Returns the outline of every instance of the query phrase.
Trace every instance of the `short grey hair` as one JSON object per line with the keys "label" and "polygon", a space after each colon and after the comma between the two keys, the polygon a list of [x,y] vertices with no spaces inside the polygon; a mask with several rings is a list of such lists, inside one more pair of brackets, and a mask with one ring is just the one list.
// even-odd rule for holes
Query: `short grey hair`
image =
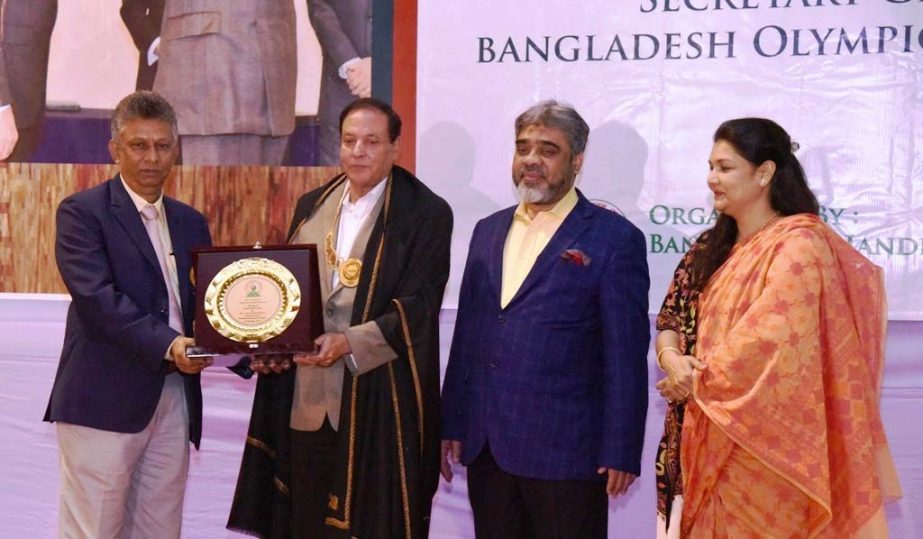
{"label": "short grey hair", "polygon": [[175,111],[168,101],[160,95],[151,91],[143,90],[132,93],[120,101],[113,112],[110,124],[112,139],[116,141],[126,122],[138,119],[159,120],[170,124],[174,140],[178,139],[178,132],[177,119]]}
{"label": "short grey hair", "polygon": [[589,134],[589,126],[574,108],[569,104],[550,99],[539,102],[532,106],[519,115],[515,121],[515,130],[516,136],[529,126],[540,126],[560,130],[565,136],[574,155],[582,154],[585,150]]}

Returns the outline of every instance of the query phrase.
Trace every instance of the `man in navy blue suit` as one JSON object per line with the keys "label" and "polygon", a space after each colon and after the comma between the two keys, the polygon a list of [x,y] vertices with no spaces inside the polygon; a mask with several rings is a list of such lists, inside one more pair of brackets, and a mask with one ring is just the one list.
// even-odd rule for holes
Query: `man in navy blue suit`
{"label": "man in navy blue suit", "polygon": [[203,214],[161,193],[178,155],[176,115],[168,102],[153,92],[137,92],[123,99],[113,113],[110,152],[121,172],[113,179],[64,199],[57,210],[55,255],[61,276],[71,296],[61,358],[44,420],[56,422],[61,461],[60,536],[65,537],[128,537],[179,538],[190,440],[197,446],[201,436],[202,398],[198,373],[211,362],[187,358],[185,348],[191,344],[194,296],[190,280],[191,248],[210,246],[211,240]]}
{"label": "man in navy blue suit", "polygon": [[451,460],[468,466],[468,488],[478,538],[552,537],[605,538],[607,533],[608,497],[624,494],[639,473],[647,405],[647,352],[650,336],[647,308],[649,283],[644,235],[623,217],[590,203],[573,185],[582,165],[589,127],[572,107],[546,100],[528,109],[515,120],[516,142],[511,174],[522,202],[481,220],[474,230],[460,292],[458,316],[442,393],[442,474],[452,480]]}

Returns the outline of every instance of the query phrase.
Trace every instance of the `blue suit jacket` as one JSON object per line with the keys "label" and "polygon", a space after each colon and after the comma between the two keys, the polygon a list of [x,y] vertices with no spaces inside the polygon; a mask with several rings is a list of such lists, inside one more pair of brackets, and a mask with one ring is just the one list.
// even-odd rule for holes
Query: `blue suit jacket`
{"label": "blue suit jacket", "polygon": [[[579,202],[559,228],[506,308],[500,309],[503,249],[516,207],[508,208],[481,220],[474,230],[459,297],[459,308],[443,392],[442,437],[463,442],[462,462],[469,465],[488,443],[496,461],[503,471],[526,477],[557,480],[603,478],[595,472],[601,466],[639,474],[647,404],[647,355],[650,333],[647,309],[649,283],[644,235],[623,217],[594,205],[579,193]],[[590,262],[584,264],[561,256],[568,249],[580,250]]]}
{"label": "blue suit jacket", "polygon": [[[60,421],[116,432],[139,432],[150,422],[158,402],[167,371],[164,354],[178,333],[168,326],[168,299],[167,290],[155,252],[140,216],[120,179],[116,177],[100,185],[70,196],[61,202],[57,212],[56,258],[60,273],[72,299],[68,312],[63,349],[45,417],[45,421]],[[186,335],[191,335],[194,312],[194,293],[190,278],[191,248],[210,246],[211,240],[204,216],[193,208],[165,196],[163,201],[175,258]],[[201,436],[202,397],[198,375],[183,375],[190,420],[190,438],[197,447]]]}

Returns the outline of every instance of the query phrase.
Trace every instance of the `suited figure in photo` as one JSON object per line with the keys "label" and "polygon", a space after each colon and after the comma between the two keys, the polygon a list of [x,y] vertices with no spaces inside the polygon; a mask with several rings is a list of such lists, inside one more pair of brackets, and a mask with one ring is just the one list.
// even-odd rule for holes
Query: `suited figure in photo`
{"label": "suited figure in photo", "polygon": [[162,190],[177,157],[176,117],[166,100],[151,92],[137,92],[121,100],[113,114],[109,150],[120,171],[113,179],[65,198],[57,209],[55,252],[57,265],[71,298],[60,360],[44,420],[56,423],[61,465],[60,538],[180,538],[190,441],[198,448],[202,430],[202,399],[199,374],[211,361],[187,358],[185,348],[193,344],[194,291],[189,277],[192,264],[192,249],[212,244],[204,216],[193,208],[164,195]]}
{"label": "suited figure in photo", "polygon": [[308,15],[322,50],[323,62],[318,110],[319,131],[319,165],[337,165],[339,158],[339,115],[343,108],[357,98],[369,97],[371,93],[372,43],[372,0],[308,0]]}
{"label": "suited figure in photo", "polygon": [[166,0],[161,29],[158,69],[153,88],[168,99],[177,111],[184,164],[207,165],[280,165],[284,159],[289,137],[295,127],[296,61],[295,12],[293,0]]}
{"label": "suited figure in photo", "polygon": [[592,204],[573,185],[583,163],[589,127],[572,107],[548,100],[532,106],[516,119],[512,174],[521,202],[481,220],[474,229],[460,291],[457,320],[442,392],[442,474],[451,481],[453,462],[468,466],[468,489],[478,538],[551,537],[606,538],[608,512],[607,493],[613,497],[624,493],[639,473],[647,405],[647,352],[649,343],[648,294],[649,282],[643,233],[620,215]]}
{"label": "suited figure in photo", "polygon": [[139,52],[138,72],[136,79],[136,90],[152,90],[158,66],[158,48],[160,43],[161,23],[163,17],[165,0],[123,0],[120,15]]}
{"label": "suited figure in photo", "polygon": [[41,126],[45,114],[46,87],[50,41],[57,14],[57,0],[0,0],[0,161],[28,161],[40,142]]}

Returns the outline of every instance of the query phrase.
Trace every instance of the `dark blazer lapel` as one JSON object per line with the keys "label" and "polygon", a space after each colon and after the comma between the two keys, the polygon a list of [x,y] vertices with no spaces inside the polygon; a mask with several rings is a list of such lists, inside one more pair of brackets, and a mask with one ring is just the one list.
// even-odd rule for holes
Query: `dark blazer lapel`
{"label": "dark blazer lapel", "polygon": [[593,213],[589,211],[591,203],[578,192],[578,203],[566,218],[552,237],[548,244],[539,255],[524,281],[508,305],[512,306],[526,292],[548,274],[553,263],[560,261],[561,253],[572,246],[581,235],[589,228]]}
{"label": "dark blazer lapel", "polygon": [[160,273],[160,266],[149,237],[137,209],[122,183],[119,175],[109,181],[110,201],[115,216],[118,221],[149,263]]}
{"label": "dark blazer lapel", "polygon": [[502,274],[504,254],[504,247],[515,212],[517,206],[505,210],[502,218],[497,220],[497,225],[494,229],[489,231],[487,260],[488,282],[492,292],[496,301],[496,306],[500,304],[501,291],[502,285]]}

